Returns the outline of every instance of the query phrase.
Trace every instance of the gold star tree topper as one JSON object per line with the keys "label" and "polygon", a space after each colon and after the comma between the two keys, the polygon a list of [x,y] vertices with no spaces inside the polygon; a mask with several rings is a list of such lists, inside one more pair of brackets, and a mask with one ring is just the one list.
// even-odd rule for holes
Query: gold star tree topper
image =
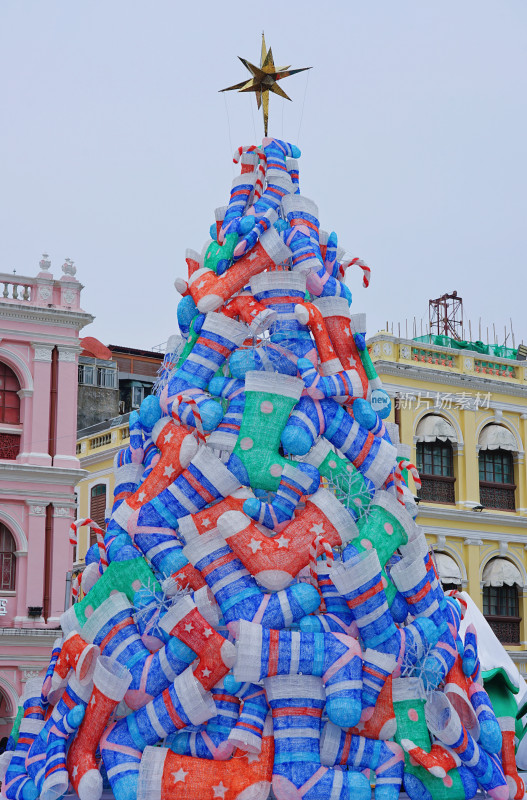
{"label": "gold star tree topper", "polygon": [[275,67],[271,48],[266,48],[264,35],[262,32],[262,46],[260,68],[240,57],[239,59],[252,75],[252,78],[221,90],[221,92],[236,90],[243,92],[255,92],[258,109],[263,106],[264,129],[266,137],[268,134],[269,92],[272,92],[288,100],[292,100],[277,83],[279,80],[309,69],[310,67],[290,70],[290,66]]}

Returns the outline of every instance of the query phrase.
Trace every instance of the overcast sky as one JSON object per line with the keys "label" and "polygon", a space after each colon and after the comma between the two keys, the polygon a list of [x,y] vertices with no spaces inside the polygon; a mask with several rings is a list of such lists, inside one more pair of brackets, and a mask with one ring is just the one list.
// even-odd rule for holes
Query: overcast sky
{"label": "overcast sky", "polygon": [[234,148],[261,140],[263,126],[253,96],[217,91],[247,77],[238,55],[258,64],[262,26],[277,63],[314,69],[281,82],[294,103],[270,95],[270,134],[300,145],[301,192],[318,203],[322,228],[338,232],[340,243],[372,267],[371,287],[364,291],[359,270],[347,272],[355,311],[367,311],[369,335],[389,322],[428,318],[428,299],[456,289],[464,299],[465,317],[489,326],[495,323],[501,343],[512,316],[517,340],[526,339],[526,41],[527,5],[524,0],[357,0],[249,3],[159,0],[0,0],[0,220],[2,271],[34,276],[42,251],[49,252],[56,278],[66,256],[74,260],[84,287],[83,307],[97,317],[81,334],[96,336],[104,342],[148,349],[177,332],[175,276],[186,274],[185,248],[201,250],[217,207],[227,203],[234,167],[231,159]]}

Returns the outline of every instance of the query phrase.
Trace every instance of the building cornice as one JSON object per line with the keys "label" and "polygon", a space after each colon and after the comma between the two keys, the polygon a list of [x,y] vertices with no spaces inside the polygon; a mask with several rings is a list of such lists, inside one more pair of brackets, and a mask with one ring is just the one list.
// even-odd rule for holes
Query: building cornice
{"label": "building cornice", "polygon": [[[72,327],[78,330],[94,321],[95,317],[87,312],[79,311],[71,311],[59,307],[45,308],[23,304],[0,302],[0,315],[3,320],[10,319],[16,322],[36,323],[45,324],[52,324],[64,327]],[[12,335],[12,329],[8,332]]]}
{"label": "building cornice", "polygon": [[[49,649],[57,635],[57,629],[6,628],[0,628],[0,637],[3,647],[11,646],[28,648],[29,647],[43,647]],[[35,655],[24,655],[24,662],[39,662],[42,660],[41,656]],[[0,662],[13,662],[13,655],[3,652],[0,655]]]}
{"label": "building cornice", "polygon": [[[509,528],[517,527],[527,529],[527,517],[516,516],[515,514],[504,512],[502,514],[484,510],[480,512],[476,512],[469,510],[464,510],[452,509],[441,507],[434,507],[428,505],[425,507],[419,507],[419,511],[417,519],[418,524],[423,525],[422,519],[423,517],[454,522],[458,522],[470,525],[470,530],[475,531],[474,523],[476,518],[479,524],[494,525]],[[479,533],[491,533],[478,528]],[[468,529],[463,529],[463,535],[466,536]]]}
{"label": "building cornice", "polygon": [[[81,468],[76,469],[20,464],[16,462],[10,463],[0,463],[0,481],[21,481],[25,483],[33,482],[41,484],[52,484],[54,485],[65,484],[73,486],[86,475],[86,471]],[[0,489],[0,493],[4,490]]]}
{"label": "building cornice", "polygon": [[[412,390],[418,393],[423,391],[422,383],[433,383],[451,386],[458,386],[462,390],[470,389],[484,393],[507,394],[518,397],[527,398],[527,385],[521,385],[496,381],[453,372],[445,372],[431,368],[420,369],[410,364],[378,360],[373,363],[381,379],[384,375],[404,377],[422,384],[414,388],[388,383],[383,380],[383,387],[388,393],[393,395],[402,390]],[[491,407],[501,408],[501,404],[491,400]],[[512,406],[516,412],[520,407]],[[526,410],[523,406],[522,411]]]}
{"label": "building cornice", "polygon": [[123,441],[120,445],[103,449],[99,452],[91,455],[83,456],[79,453],[78,457],[81,463],[82,470],[86,467],[91,466],[105,460],[109,459],[113,460],[116,454],[127,445]]}

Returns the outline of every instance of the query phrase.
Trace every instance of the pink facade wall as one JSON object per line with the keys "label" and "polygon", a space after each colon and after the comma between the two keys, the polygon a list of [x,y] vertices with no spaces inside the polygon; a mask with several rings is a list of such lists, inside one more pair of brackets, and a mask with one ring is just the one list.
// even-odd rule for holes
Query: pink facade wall
{"label": "pink facade wall", "polygon": [[[79,347],[79,330],[93,319],[80,308],[81,285],[75,278],[71,263],[65,262],[63,278],[55,280],[48,270],[49,263],[45,257],[41,263],[43,268],[36,278],[29,278],[0,274],[0,361],[9,366],[17,376],[20,386],[20,426],[0,423],[0,434],[20,434],[20,450],[15,460],[0,458],[0,522],[7,527],[15,543],[16,574],[14,591],[0,591],[0,737],[8,734],[25,681],[46,669],[65,603],[66,575],[73,565],[73,549],[69,543],[69,527],[76,509],[74,487],[82,475],[76,454],[77,370]],[[27,615],[29,608],[43,608],[43,613],[35,617]],[[55,374],[56,395],[51,391]],[[49,558],[46,562],[46,538]]]}

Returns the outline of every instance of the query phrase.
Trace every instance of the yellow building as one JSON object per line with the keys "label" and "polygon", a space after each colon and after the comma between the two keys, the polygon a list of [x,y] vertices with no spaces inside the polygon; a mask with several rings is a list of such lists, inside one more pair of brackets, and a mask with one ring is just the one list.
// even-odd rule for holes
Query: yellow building
{"label": "yellow building", "polygon": [[[76,486],[77,497],[78,518],[92,517],[97,524],[103,526],[105,518],[111,507],[114,490],[113,461],[117,452],[129,444],[129,431],[128,422],[129,414],[126,414],[79,432],[77,443],[77,456],[87,474]],[[89,546],[95,542],[95,538],[89,527],[85,526],[78,531],[78,543],[75,556],[74,571],[83,565],[85,556]]]}
{"label": "yellow building", "polygon": [[417,522],[422,526],[435,552],[437,565],[444,584],[460,586],[467,591],[486,616],[523,675],[527,675],[527,491],[525,456],[527,437],[527,362],[401,338],[382,332],[368,340],[368,349],[384,387],[392,397],[393,408],[387,421],[398,423],[401,443],[411,446],[411,459],[420,471],[422,481]]}

